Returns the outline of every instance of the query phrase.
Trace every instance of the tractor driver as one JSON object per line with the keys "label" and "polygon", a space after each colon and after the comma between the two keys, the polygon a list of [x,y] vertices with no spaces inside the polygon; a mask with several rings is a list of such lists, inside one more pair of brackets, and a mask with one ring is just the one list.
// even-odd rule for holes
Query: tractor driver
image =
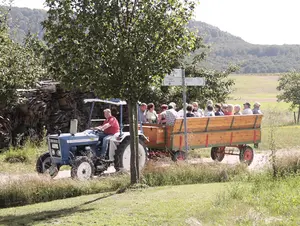
{"label": "tractor driver", "polygon": [[100,151],[100,159],[105,159],[108,142],[108,139],[118,132],[120,131],[119,126],[118,120],[113,116],[112,117],[111,110],[109,109],[105,109],[104,111],[104,115],[106,119],[102,125],[94,128],[101,131],[99,134],[99,141],[97,145],[97,151],[99,148],[99,146],[102,141],[102,147]]}

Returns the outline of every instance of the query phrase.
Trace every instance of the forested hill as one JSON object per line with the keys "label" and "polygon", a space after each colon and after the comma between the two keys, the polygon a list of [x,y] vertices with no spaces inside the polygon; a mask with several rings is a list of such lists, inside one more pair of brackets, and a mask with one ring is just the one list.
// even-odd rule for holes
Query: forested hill
{"label": "forested hill", "polygon": [[247,43],[242,39],[222,31],[218,28],[202,22],[196,21],[192,21],[190,26],[197,29],[199,34],[204,38],[205,43],[208,43],[211,47],[209,54],[205,63],[207,66],[221,69],[225,67],[229,64],[240,64],[240,69],[239,73],[263,73],[286,72],[295,69],[300,70],[300,45],[259,45]]}
{"label": "forested hill", "polygon": [[[203,62],[204,66],[214,69],[224,69],[230,64],[236,64],[240,65],[239,73],[273,73],[289,71],[293,69],[300,69],[300,45],[256,45],[248,43],[238,37],[232,35],[208,24],[198,21],[191,21],[190,26],[197,29],[200,35],[203,37],[205,42],[211,46],[208,56],[205,62]],[[43,34],[42,26],[40,24],[46,17],[46,11],[26,8],[12,8],[10,20],[11,34],[16,41],[21,42],[22,40],[28,32],[35,33],[41,38]]]}

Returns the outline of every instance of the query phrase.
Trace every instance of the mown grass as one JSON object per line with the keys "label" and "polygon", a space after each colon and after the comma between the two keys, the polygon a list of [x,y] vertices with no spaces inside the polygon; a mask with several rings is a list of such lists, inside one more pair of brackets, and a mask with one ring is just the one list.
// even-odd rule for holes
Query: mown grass
{"label": "mown grass", "polygon": [[263,173],[251,178],[247,178],[243,181],[237,182],[202,184],[173,186],[169,186],[134,190],[128,190],[124,193],[118,194],[106,193],[54,201],[21,207],[4,209],[0,211],[0,224],[19,225],[27,225],[31,224],[38,225],[52,224],[65,225],[175,225],[300,225],[300,219],[299,211],[300,205],[300,194],[299,190],[300,182],[300,178],[298,175],[290,176],[284,179],[278,178],[274,178],[269,174]]}
{"label": "mown grass", "polygon": [[267,75],[231,75],[230,78],[234,79],[235,82],[234,91],[231,96],[233,100],[248,101],[250,102],[259,101],[263,103],[266,102],[272,102],[276,103],[277,99],[276,97],[278,93],[277,89],[279,76],[277,75],[273,76]]}
{"label": "mown grass", "polygon": [[212,214],[213,212],[219,214],[220,209],[222,209],[226,212],[230,208],[232,212],[232,216],[231,219],[226,219],[218,221],[224,224],[229,223],[232,225],[299,225],[300,221],[299,211],[300,205],[300,191],[299,193],[300,177],[298,174],[290,175],[284,178],[280,177],[274,178],[271,174],[263,173],[245,181],[235,182],[227,185],[227,193],[222,192],[218,194],[218,199],[212,203],[213,207],[209,209],[207,214]]}

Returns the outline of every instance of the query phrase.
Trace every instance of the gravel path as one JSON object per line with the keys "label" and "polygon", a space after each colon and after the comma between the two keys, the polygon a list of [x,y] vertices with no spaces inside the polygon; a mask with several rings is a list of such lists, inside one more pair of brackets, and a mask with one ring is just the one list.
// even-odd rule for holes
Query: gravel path
{"label": "gravel path", "polygon": [[[266,167],[270,167],[270,164],[268,160],[270,155],[270,151],[264,151],[264,154],[260,153],[254,155],[254,159],[252,163],[249,167],[250,170],[260,170],[265,168]],[[8,181],[18,180],[21,178],[39,178],[43,177],[35,173],[27,174],[16,174],[0,173],[0,184],[10,182]],[[230,155],[226,155],[221,163],[222,164],[238,164],[239,162],[239,157],[237,156]],[[299,149],[294,149],[292,150],[286,150],[277,151],[278,155],[282,155],[291,156],[291,154],[298,157],[300,160],[300,153]],[[188,160],[188,164],[189,163],[197,164],[213,162],[214,161],[210,158],[200,158],[196,159],[197,158]],[[54,178],[56,180],[68,178],[70,178],[70,170],[62,170],[64,171],[59,171],[58,175]],[[112,166],[108,168],[108,170],[104,172],[107,173],[114,173],[115,171],[114,167]],[[166,167],[170,165],[170,161],[168,162],[161,161],[162,165]],[[45,177],[44,178],[49,180],[49,177],[43,176]]]}

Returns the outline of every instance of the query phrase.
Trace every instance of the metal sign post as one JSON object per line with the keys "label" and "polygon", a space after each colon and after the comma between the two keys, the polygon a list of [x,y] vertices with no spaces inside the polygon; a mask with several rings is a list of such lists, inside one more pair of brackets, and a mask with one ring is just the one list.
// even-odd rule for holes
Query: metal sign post
{"label": "metal sign post", "polygon": [[185,150],[187,153],[188,149],[187,134],[187,128],[186,111],[186,88],[185,75],[185,71],[182,67],[182,79],[183,95],[183,104],[184,120],[184,130],[185,146]]}
{"label": "metal sign post", "polygon": [[181,69],[174,69],[170,74],[170,75],[165,76],[163,83],[164,86],[182,86],[183,90],[183,106],[184,118],[183,116],[184,122],[184,128],[185,146],[185,150],[187,153],[188,149],[187,130],[186,108],[186,86],[205,86],[205,79],[202,77],[190,77],[186,78],[185,75],[185,69],[183,68]]}

